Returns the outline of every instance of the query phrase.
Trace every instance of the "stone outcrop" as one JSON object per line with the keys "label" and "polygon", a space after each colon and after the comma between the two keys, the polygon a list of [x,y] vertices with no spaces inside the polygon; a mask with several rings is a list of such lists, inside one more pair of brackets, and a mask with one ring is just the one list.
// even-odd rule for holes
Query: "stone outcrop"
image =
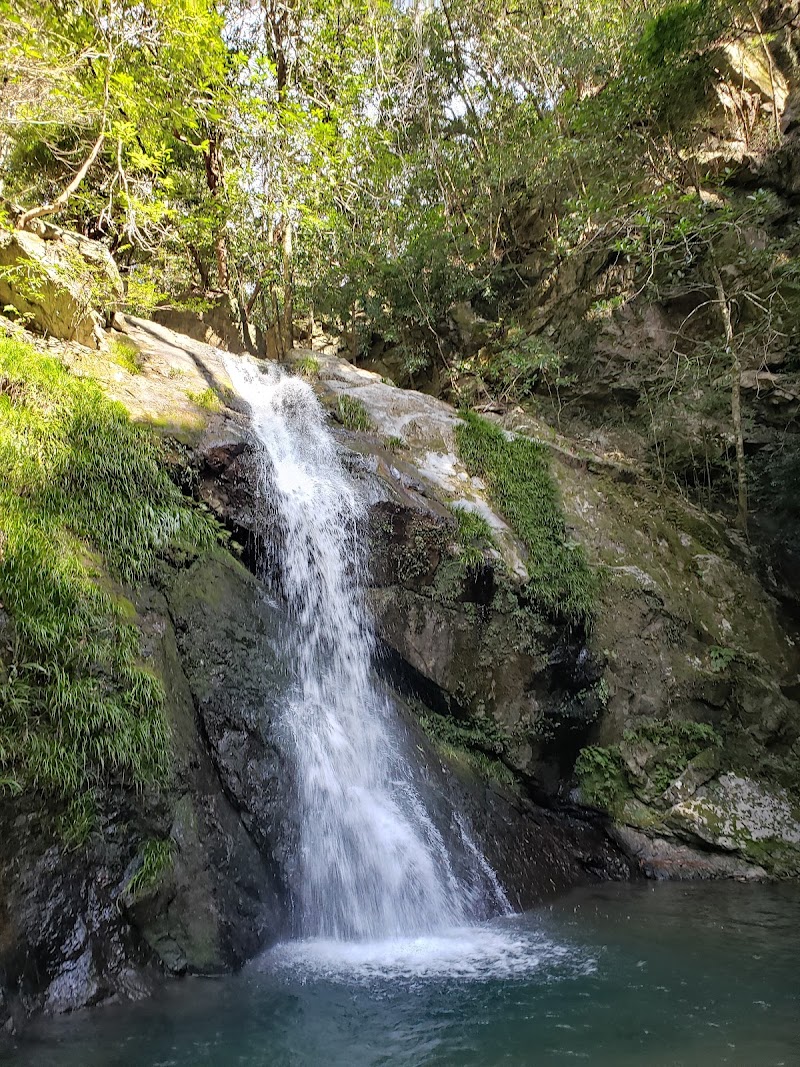
{"label": "stone outcrop", "polygon": [[13,308],[16,316],[32,328],[51,337],[72,341],[91,348],[97,348],[102,338],[102,328],[123,294],[122,282],[114,261],[104,245],[41,220],[34,220],[28,229],[0,229],[0,308]]}
{"label": "stone outcrop", "polygon": [[217,293],[186,293],[182,303],[159,306],[153,310],[153,320],[175,332],[211,346],[234,352],[245,350],[261,358],[278,359],[281,355],[280,338],[276,328],[263,331],[249,324],[241,322],[238,310],[228,295]]}
{"label": "stone outcrop", "polygon": [[[120,786],[98,795],[96,826],[83,844],[66,847],[59,812],[41,808],[33,796],[6,802],[0,820],[5,847],[0,852],[0,899],[4,913],[0,941],[0,1018],[13,1028],[37,1011],[57,1012],[152,991],[165,974],[217,973],[238,967],[292,927],[287,888],[295,856],[296,831],[291,814],[292,771],[271,741],[270,727],[282,704],[288,679],[281,658],[282,610],[232,552],[218,548],[198,557],[177,552],[162,561],[152,584],[131,590],[145,661],[164,681],[173,745],[171,780],[160,790],[135,794]],[[71,345],[61,351],[76,372],[94,374],[109,394],[125,401],[133,416],[166,434],[176,478],[211,507],[233,533],[236,552],[258,570],[268,534],[256,494],[252,446],[241,404],[232,397],[220,352],[142,320],[119,320],[139,351],[139,373],[129,373],[96,353]],[[628,877],[631,869],[596,814],[552,811],[533,804],[508,774],[492,774],[463,747],[449,751],[421,731],[417,687],[409,684],[411,664],[402,659],[397,675],[386,662],[384,676],[397,684],[396,699],[419,757],[420,786],[429,791],[438,827],[458,845],[464,824],[482,841],[515,906],[526,907],[589,877]],[[450,560],[452,516],[407,473],[406,488],[383,470],[374,450],[349,452],[351,468],[372,505],[371,527],[393,515],[402,542],[414,528],[418,550]],[[198,404],[192,398],[201,382],[219,400],[215,405]],[[391,561],[382,581],[393,582]]]}
{"label": "stone outcrop", "polygon": [[[652,770],[661,788],[638,796],[637,805],[615,811],[619,826],[676,848],[675,874],[694,869],[734,876],[753,868],[773,874],[791,873],[797,863],[790,822],[800,752],[799,659],[792,627],[759,579],[756,555],[719,514],[703,510],[655,484],[634,463],[572,441],[517,410],[501,420],[508,429],[547,442],[569,532],[604,576],[590,633],[533,611],[524,593],[524,550],[487,497],[484,485],[465,471],[454,442],[455,411],[433,397],[393,388],[371,373],[317,352],[320,391],[336,412],[342,394],[361,401],[373,430],[345,436],[349,446],[361,452],[361,480],[372,486],[373,600],[378,628],[399,674],[405,669],[417,691],[450,717],[467,746],[498,760],[533,792],[555,804],[580,798],[573,769],[580,750],[590,744],[614,752],[624,736],[650,724],[697,724],[711,728],[719,742],[719,758],[706,774],[692,781],[691,752],[655,746]],[[666,814],[672,805],[657,799],[666,789],[722,798],[731,775],[751,782],[773,833],[761,827],[751,848],[746,825],[736,847]],[[452,504],[478,511],[490,524],[496,545],[471,572],[459,564]],[[638,844],[630,853],[646,872],[652,869]],[[670,848],[665,846],[657,870],[668,873]],[[730,861],[708,864],[708,853],[728,853]]]}
{"label": "stone outcrop", "polygon": [[[517,412],[505,421],[508,428],[547,442],[570,534],[606,576],[591,630],[546,616],[525,595],[525,548],[457,456],[454,409],[430,396],[400,390],[335,356],[316,353],[316,388],[336,416],[342,395],[362,403],[369,430],[336,429],[369,507],[365,533],[372,545],[371,597],[380,641],[378,668],[395,693],[419,752],[422,781],[434,782],[438,824],[453,831],[456,812],[468,820],[518,907],[589,877],[628,877],[632,867],[652,877],[757,877],[796,873],[800,821],[792,788],[798,748],[798,656],[775,603],[754,577],[750,550],[721,520],[652,485],[636,467],[565,439]],[[239,965],[289,928],[286,885],[296,834],[285,802],[292,776],[268,734],[287,680],[278,654],[281,611],[234,555],[219,549],[205,556],[165,559],[154,585],[134,591],[145,656],[165,682],[174,741],[174,778],[159,795],[133,796],[121,788],[101,798],[97,831],[74,853],[60,843],[57,812],[44,817],[33,799],[18,798],[3,809],[0,890],[4,913],[0,950],[4,1014],[16,1020],[39,1008],[55,1011],[148,991],[165,974],[223,971]],[[249,569],[270,573],[245,404],[233,397],[220,351],[142,319],[118,321],[138,349],[140,373],[130,374],[99,353],[69,345],[63,355],[78,372],[92,374],[139,419],[166,435],[176,479],[222,518]],[[461,559],[453,502],[482,514],[494,533],[478,565]],[[149,882],[141,878],[149,842],[167,843],[166,860]],[[576,758],[584,751],[599,752],[600,780],[575,773]]]}

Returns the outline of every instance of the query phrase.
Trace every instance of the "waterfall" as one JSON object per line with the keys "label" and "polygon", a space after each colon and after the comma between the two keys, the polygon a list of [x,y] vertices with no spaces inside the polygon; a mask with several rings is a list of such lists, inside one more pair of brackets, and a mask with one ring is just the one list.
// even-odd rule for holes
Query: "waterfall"
{"label": "waterfall", "polygon": [[[477,882],[488,883],[480,873],[491,870],[470,841],[468,847],[478,859],[474,884],[466,887],[456,877],[448,850],[414,783],[395,707],[371,671],[375,639],[364,601],[365,550],[360,530],[366,509],[342,464],[339,448],[326,426],[326,416],[309,384],[271,365],[263,374],[250,359],[228,357],[226,364],[232,381],[251,408],[252,426],[260,445],[261,490],[269,506],[270,542],[277,545],[281,592],[289,612],[284,648],[296,681],[278,726],[295,772],[299,850],[293,888],[300,937],[345,940],[378,940],[462,925],[472,918]],[[491,894],[503,901],[501,889],[489,879]]]}

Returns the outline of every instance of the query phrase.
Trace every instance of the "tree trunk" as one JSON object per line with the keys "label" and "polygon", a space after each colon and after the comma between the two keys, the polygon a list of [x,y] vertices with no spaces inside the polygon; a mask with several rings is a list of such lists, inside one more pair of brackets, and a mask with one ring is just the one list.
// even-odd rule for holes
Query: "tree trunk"
{"label": "tree trunk", "polygon": [[294,338],[293,329],[294,305],[293,278],[293,226],[288,209],[285,208],[283,239],[283,288],[284,292],[283,313],[283,326],[282,331],[284,347],[287,351],[293,347]]}
{"label": "tree trunk", "polygon": [[358,356],[357,315],[357,303],[355,300],[351,307],[351,322],[350,345],[350,361],[355,365],[357,364]]}
{"label": "tree trunk", "polygon": [[282,356],[286,356],[287,352],[287,348],[282,326],[282,319],[279,306],[278,296],[274,284],[270,288],[270,292],[274,325],[277,335],[278,343]]}
{"label": "tree trunk", "polygon": [[730,305],[726,296],[722,279],[716,264],[712,268],[717,298],[723,323],[726,343],[726,349],[731,361],[731,413],[736,455],[737,489],[737,526],[746,536],[748,521],[747,481],[741,411],[741,363],[735,341],[732,324]]}
{"label": "tree trunk", "polygon": [[223,292],[228,293],[230,285],[227,245],[224,228],[224,224],[221,220],[222,211],[221,204],[224,176],[220,134],[218,130],[214,130],[209,134],[208,149],[204,152],[207,186],[219,209],[220,218],[214,236],[214,247],[217,266],[218,288]]}
{"label": "tree trunk", "polygon": [[189,243],[188,250],[201,281],[202,288],[206,291],[210,289],[210,279],[208,270],[203,262],[199,251],[195,245]]}

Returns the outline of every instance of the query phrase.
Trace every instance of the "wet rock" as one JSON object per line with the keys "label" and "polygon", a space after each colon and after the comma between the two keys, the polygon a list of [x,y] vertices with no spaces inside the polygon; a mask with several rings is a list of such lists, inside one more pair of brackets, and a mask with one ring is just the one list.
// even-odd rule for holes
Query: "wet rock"
{"label": "wet rock", "polygon": [[664,804],[671,806],[681,803],[694,795],[700,787],[704,785],[712,779],[720,769],[721,756],[717,748],[709,748],[690,761],[680,775],[665,792],[661,799]]}
{"label": "wet rock", "polygon": [[117,995],[136,996],[148,991],[157,972],[148,965],[148,953],[115,903],[121,892],[124,869],[135,851],[135,843],[125,837],[118,813],[110,812],[100,837],[94,837],[80,850],[70,850],[58,839],[56,821],[37,810],[34,799],[5,804],[0,820],[0,835],[4,845],[0,855],[0,899],[3,903],[0,939],[0,983],[4,989],[5,1012],[18,1022],[35,1010],[59,1012],[94,1004]]}
{"label": "wet rock", "polygon": [[640,831],[628,826],[614,826],[612,836],[639,867],[640,871],[648,877],[660,880],[666,879],[687,880],[708,879],[721,877],[742,880],[757,880],[766,877],[766,870],[741,858],[699,849],[674,838]]}
{"label": "wet rock", "polygon": [[[216,766],[200,714],[199,696],[192,682],[195,663],[212,664],[215,651],[200,620],[219,616],[221,630],[227,633],[231,623],[224,614],[235,605],[234,614],[244,629],[251,627],[250,611],[261,612],[261,601],[251,576],[230,557],[221,552],[194,561],[187,570],[167,570],[161,574],[168,596],[152,591],[140,595],[139,606],[148,655],[164,680],[174,740],[174,780],[170,803],[164,817],[174,852],[170,872],[153,894],[129,906],[131,917],[165,968],[173,973],[225,971],[239,966],[278,936],[285,922],[285,899],[269,847],[251,833],[237,794],[228,790],[226,770]],[[184,588],[190,574],[192,582],[191,604]],[[190,644],[191,657],[183,651]]]}
{"label": "wet rock", "polygon": [[[0,1020],[10,1017],[19,1025],[33,1011],[63,1012],[114,998],[146,995],[162,973],[220,973],[238,967],[287,930],[287,901],[276,860],[283,839],[272,839],[269,803],[288,784],[263,736],[261,712],[277,699],[280,677],[268,638],[276,619],[256,580],[222,550],[192,561],[187,568],[164,565],[160,578],[167,595],[148,587],[136,591],[136,604],[145,660],[164,680],[173,746],[173,777],[163,790],[134,794],[119,786],[102,794],[97,824],[84,845],[66,844],[57,813],[39,807],[35,796],[6,802],[0,812],[0,982],[4,1000]],[[148,841],[166,844],[170,860],[152,883],[132,889]]]}
{"label": "wet rock", "polygon": [[220,553],[201,559],[172,577],[166,595],[182,664],[205,741],[224,792],[236,810],[249,835],[269,862],[271,871],[270,884],[283,890],[282,873],[293,858],[294,829],[286,820],[287,798],[291,793],[291,773],[269,738],[270,730],[288,694],[290,683],[281,640],[284,616],[266,594],[261,584],[230,556]]}

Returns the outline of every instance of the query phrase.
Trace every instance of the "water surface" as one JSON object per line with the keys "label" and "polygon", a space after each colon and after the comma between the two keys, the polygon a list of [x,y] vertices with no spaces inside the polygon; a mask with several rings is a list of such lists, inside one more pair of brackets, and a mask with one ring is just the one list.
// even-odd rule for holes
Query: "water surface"
{"label": "water surface", "polygon": [[12,1067],[424,1067],[511,1067],[587,1063],[601,1067],[800,1066],[800,888],[722,884],[610,885],[584,889],[524,917],[423,937],[347,945],[319,941],[278,946],[238,976],[214,980],[192,979],[171,984],[147,1002],[102,1008],[43,1023],[26,1039],[7,1051]]}

